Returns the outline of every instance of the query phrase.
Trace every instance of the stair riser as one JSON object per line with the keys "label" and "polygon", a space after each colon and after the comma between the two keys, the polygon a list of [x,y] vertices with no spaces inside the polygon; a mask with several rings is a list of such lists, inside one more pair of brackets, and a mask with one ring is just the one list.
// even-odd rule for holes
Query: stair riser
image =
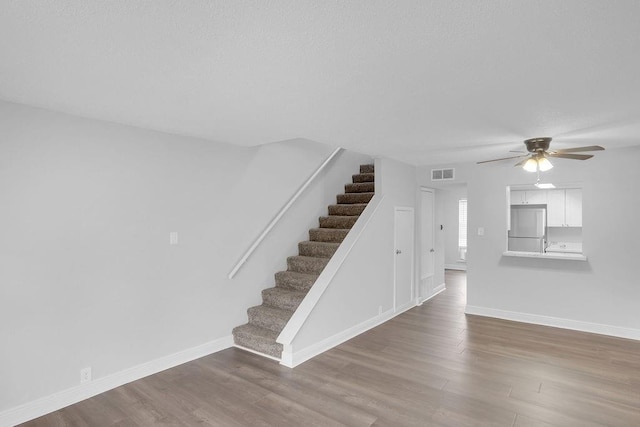
{"label": "stair riser", "polygon": [[282,344],[279,344],[274,341],[269,341],[265,339],[246,334],[234,332],[234,344],[247,348],[269,355],[280,359],[283,347]]}
{"label": "stair riser", "polygon": [[264,304],[279,308],[285,310],[295,311],[302,301],[304,297],[296,294],[286,295],[275,295],[267,291],[269,290],[264,290],[262,294]]}
{"label": "stair riser", "polygon": [[349,229],[353,227],[357,220],[359,216],[330,216],[326,217],[319,217],[319,223],[321,228]]}
{"label": "stair riser", "polygon": [[249,323],[253,325],[271,330],[277,332],[281,332],[284,328],[289,319],[288,318],[284,319],[276,316],[272,316],[265,312],[253,308],[248,310]]}
{"label": "stair riser", "polygon": [[306,292],[312,287],[316,280],[318,276],[314,276],[302,278],[295,278],[290,276],[286,274],[288,272],[279,272],[275,274],[275,283],[277,287],[281,287],[301,291]]}
{"label": "stair riser", "polygon": [[328,258],[332,257],[335,252],[338,248],[339,244],[335,243],[321,242],[300,242],[298,245],[299,251],[299,255],[303,256],[307,256],[324,257]]}
{"label": "stair riser", "polygon": [[374,193],[347,193],[343,194],[337,195],[337,204],[341,204],[368,203],[373,197]]}
{"label": "stair riser", "polygon": [[372,182],[368,182],[366,183],[360,183],[346,184],[345,187],[345,193],[356,193],[375,192],[375,184]]}
{"label": "stair riser", "polygon": [[325,267],[329,259],[323,258],[312,258],[292,257],[287,258],[287,266],[289,271],[293,271],[303,273],[320,274]]}
{"label": "stair riser", "polygon": [[363,212],[367,205],[329,205],[328,210],[329,215],[348,216],[358,216]]}
{"label": "stair riser", "polygon": [[375,180],[375,174],[371,173],[372,174],[360,174],[352,175],[352,182],[355,183],[374,182]]}
{"label": "stair riser", "polygon": [[324,229],[313,229],[309,231],[309,236],[311,241],[341,243],[347,235],[349,230],[331,229]]}
{"label": "stair riser", "polygon": [[361,174],[370,173],[374,173],[374,166],[373,164],[370,164],[366,165],[360,165],[360,172]]}

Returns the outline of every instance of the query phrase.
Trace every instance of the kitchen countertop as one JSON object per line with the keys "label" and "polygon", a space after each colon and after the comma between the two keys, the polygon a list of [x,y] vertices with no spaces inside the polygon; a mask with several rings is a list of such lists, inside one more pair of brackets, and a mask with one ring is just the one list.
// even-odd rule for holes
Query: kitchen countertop
{"label": "kitchen countertop", "polygon": [[505,251],[502,256],[515,257],[529,258],[550,259],[566,260],[581,261],[587,261],[587,257],[582,254],[578,253],[562,252],[549,252],[545,253],[531,252]]}
{"label": "kitchen countertop", "polygon": [[546,249],[546,253],[565,253],[582,254],[582,243],[562,242],[550,242]]}

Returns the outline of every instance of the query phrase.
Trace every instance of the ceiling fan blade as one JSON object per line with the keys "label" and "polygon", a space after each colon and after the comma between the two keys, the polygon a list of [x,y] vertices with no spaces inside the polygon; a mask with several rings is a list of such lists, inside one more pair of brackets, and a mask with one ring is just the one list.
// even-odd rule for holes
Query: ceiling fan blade
{"label": "ceiling fan blade", "polygon": [[521,150],[509,150],[509,152],[514,153],[518,153],[525,154],[527,153]]}
{"label": "ceiling fan blade", "polygon": [[514,167],[522,166],[523,165],[528,161],[530,157],[526,156],[528,157],[524,159],[514,165]]}
{"label": "ceiling fan blade", "polygon": [[477,162],[477,164],[487,163],[492,162],[505,160],[519,158],[520,158],[526,155],[520,155],[518,156],[514,156],[490,160]]}
{"label": "ceiling fan blade", "polygon": [[555,153],[569,153],[578,152],[595,151],[599,151],[604,150],[604,148],[600,146],[594,145],[596,146],[588,146],[563,149],[551,150]]}
{"label": "ceiling fan blade", "polygon": [[589,159],[593,157],[593,155],[576,154],[562,153],[547,153],[546,156],[551,157],[558,158],[562,158],[578,160],[585,160]]}

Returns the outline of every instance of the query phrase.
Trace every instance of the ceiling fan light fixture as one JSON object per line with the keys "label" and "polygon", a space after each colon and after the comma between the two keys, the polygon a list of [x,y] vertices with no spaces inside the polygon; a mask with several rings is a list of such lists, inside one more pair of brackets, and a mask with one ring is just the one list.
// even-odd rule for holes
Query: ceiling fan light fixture
{"label": "ceiling fan light fixture", "polygon": [[532,158],[530,158],[524,163],[523,168],[524,170],[530,172],[536,172],[538,167],[538,163],[536,159]]}
{"label": "ceiling fan light fixture", "polygon": [[545,157],[542,157],[538,159],[537,163],[540,171],[544,172],[549,170],[554,167],[553,166],[551,162]]}

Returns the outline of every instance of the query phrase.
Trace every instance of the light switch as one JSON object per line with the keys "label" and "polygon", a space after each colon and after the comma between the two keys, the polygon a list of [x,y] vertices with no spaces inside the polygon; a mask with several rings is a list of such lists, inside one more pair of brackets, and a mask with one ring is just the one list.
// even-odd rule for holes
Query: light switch
{"label": "light switch", "polygon": [[484,227],[478,227],[477,232],[478,236],[484,236]]}
{"label": "light switch", "polygon": [[177,245],[178,243],[178,232],[171,232],[170,231],[169,236],[170,245]]}

